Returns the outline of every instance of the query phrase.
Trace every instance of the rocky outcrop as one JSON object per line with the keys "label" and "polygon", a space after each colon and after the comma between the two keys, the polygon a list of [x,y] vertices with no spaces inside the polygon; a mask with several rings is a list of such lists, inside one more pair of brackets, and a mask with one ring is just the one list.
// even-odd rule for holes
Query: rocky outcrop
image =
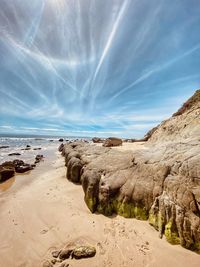
{"label": "rocky outcrop", "polygon": [[15,153],[16,152],[12,153],[9,153],[8,156],[20,156],[21,154],[17,152]]}
{"label": "rocky outcrop", "polygon": [[184,113],[189,110],[193,109],[193,107],[196,107],[194,106],[199,105],[200,99],[200,90],[197,90],[193,96],[186,101],[183,105],[177,112],[173,114],[173,117],[182,115]]}
{"label": "rocky outcrop", "polygon": [[28,164],[21,160],[15,159],[17,160],[15,160],[12,162],[14,166],[16,174],[17,173],[24,173],[33,169],[35,166],[34,164]]}
{"label": "rocky outcrop", "polygon": [[9,146],[0,146],[0,149],[5,149],[9,148]]}
{"label": "rocky outcrop", "polygon": [[200,99],[200,90],[197,90],[195,94],[184,104],[182,108],[169,119],[164,121],[157,127],[155,129],[153,133],[149,139],[150,143],[154,142],[159,143],[170,142],[174,143],[178,142],[189,143],[195,142],[199,143],[200,139]]}
{"label": "rocky outcrop", "polygon": [[114,137],[110,137],[106,139],[103,144],[104,147],[109,147],[118,146],[122,145],[122,139]]}
{"label": "rocky outcrop", "polygon": [[43,155],[37,155],[35,159],[35,164],[30,164],[26,163],[22,160],[16,159],[12,161],[7,161],[1,164],[0,167],[0,183],[1,183],[11,178],[16,174],[14,173],[24,173],[34,169],[36,167],[36,163],[38,163],[43,159]]}
{"label": "rocky outcrop", "polygon": [[61,143],[58,149],[59,152],[63,152],[62,151],[64,147],[64,145],[65,144]]}
{"label": "rocky outcrop", "polygon": [[12,162],[6,162],[0,165],[0,183],[4,182],[5,181],[14,176],[15,172],[15,170],[14,166]]}
{"label": "rocky outcrop", "polygon": [[109,216],[115,213],[130,218],[135,218],[143,220],[148,220],[153,227],[159,231],[160,237],[165,236],[168,241],[173,244],[180,244],[184,247],[200,253],[200,152],[200,103],[199,99],[200,91],[197,91],[193,99],[182,112],[161,123],[158,127],[154,128],[148,136],[148,141],[143,145],[143,149],[132,152],[115,150],[110,148],[77,142],[65,145],[62,152],[65,156],[65,160],[67,168],[67,178],[73,181],[71,172],[73,164],[81,163],[77,171],[75,171],[75,182],[81,183],[85,194],[85,201],[91,212],[98,212]]}
{"label": "rocky outcrop", "polygon": [[93,143],[102,143],[106,140],[101,138],[95,137],[93,138],[92,139]]}

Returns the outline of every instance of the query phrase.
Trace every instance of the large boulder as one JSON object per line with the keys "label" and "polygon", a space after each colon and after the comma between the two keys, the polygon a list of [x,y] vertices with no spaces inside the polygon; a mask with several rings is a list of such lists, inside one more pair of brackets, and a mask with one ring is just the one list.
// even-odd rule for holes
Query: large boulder
{"label": "large boulder", "polygon": [[75,183],[79,183],[80,181],[81,174],[81,170],[83,166],[83,165],[80,159],[75,157],[72,157],[69,161],[67,165],[67,178],[71,181]]}
{"label": "large boulder", "polygon": [[3,182],[11,178],[15,175],[15,168],[13,163],[9,161],[8,162],[4,162],[4,163],[0,165],[0,182]]}
{"label": "large boulder", "polygon": [[104,147],[107,147],[120,146],[122,145],[122,139],[114,137],[110,137],[106,139],[103,144]]}

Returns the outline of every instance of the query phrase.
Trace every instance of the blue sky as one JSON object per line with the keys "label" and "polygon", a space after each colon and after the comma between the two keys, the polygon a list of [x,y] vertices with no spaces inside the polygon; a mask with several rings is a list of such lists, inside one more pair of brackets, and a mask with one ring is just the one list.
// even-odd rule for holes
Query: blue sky
{"label": "blue sky", "polygon": [[33,0],[29,1],[25,0],[0,0],[0,133],[25,133],[57,135],[142,137],[147,131],[169,116],[179,108],[182,103],[200,87],[200,0],[194,0],[83,0]]}

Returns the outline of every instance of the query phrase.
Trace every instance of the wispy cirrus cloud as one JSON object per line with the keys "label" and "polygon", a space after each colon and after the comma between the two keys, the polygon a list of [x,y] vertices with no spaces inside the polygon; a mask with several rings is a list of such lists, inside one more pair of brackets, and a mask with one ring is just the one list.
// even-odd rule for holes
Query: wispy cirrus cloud
{"label": "wispy cirrus cloud", "polygon": [[197,0],[185,1],[175,1],[169,5],[166,1],[112,0],[108,1],[88,0],[83,1],[55,0],[44,1],[38,0],[32,0],[31,4],[24,0],[1,0],[0,7],[0,133],[5,132],[36,132],[68,135],[91,136],[98,135],[105,136],[114,135],[119,136],[142,137],[146,131],[171,115],[200,85],[199,63],[200,43],[199,29],[200,21],[199,12],[200,4]]}

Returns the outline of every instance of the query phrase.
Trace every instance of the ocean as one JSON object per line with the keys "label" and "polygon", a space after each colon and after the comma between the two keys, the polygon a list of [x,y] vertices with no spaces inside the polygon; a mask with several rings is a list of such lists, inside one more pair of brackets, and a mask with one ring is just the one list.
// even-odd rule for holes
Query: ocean
{"label": "ocean", "polygon": [[[65,143],[65,141],[72,141],[78,139],[85,139],[90,140],[92,139],[88,137],[82,138],[84,137],[72,137],[74,136],[66,137],[56,136],[34,135],[13,135],[9,134],[11,135],[0,135],[0,164],[8,160],[21,159],[27,162],[28,163],[33,163],[34,161],[35,156],[39,154],[44,154],[42,155],[47,156],[51,151],[56,149],[60,144],[59,139],[63,138]],[[18,153],[21,155],[17,155],[9,156],[10,153]]]}

